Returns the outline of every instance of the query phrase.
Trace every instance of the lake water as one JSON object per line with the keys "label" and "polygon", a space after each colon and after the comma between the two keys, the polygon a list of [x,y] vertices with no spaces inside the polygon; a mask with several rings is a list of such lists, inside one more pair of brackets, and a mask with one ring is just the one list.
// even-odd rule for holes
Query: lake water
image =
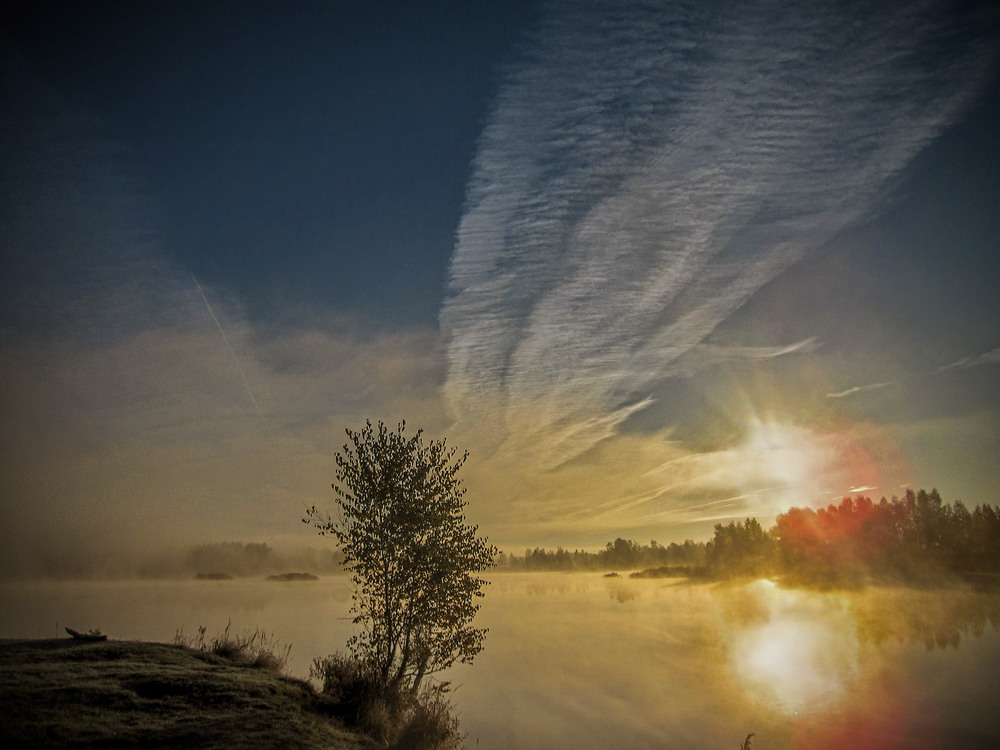
{"label": "lake water", "polygon": [[[457,688],[452,696],[471,748],[734,748],[752,731],[755,748],[939,748],[999,746],[1000,740],[1000,595],[959,591],[916,591],[871,588],[860,592],[826,593],[780,588],[769,582],[688,585],[682,581],[611,579],[595,574],[494,574],[478,622],[491,630],[474,666],[457,666],[447,677]],[[0,637],[63,637],[65,625],[82,630],[99,627],[113,638],[172,641],[179,626],[190,636],[203,624],[211,637],[232,622],[233,631],[260,628],[293,645],[289,671],[304,678],[312,658],[342,648],[352,629],[348,613],[350,589],[346,578],[330,577],[315,582],[217,581],[54,582],[0,585]]]}

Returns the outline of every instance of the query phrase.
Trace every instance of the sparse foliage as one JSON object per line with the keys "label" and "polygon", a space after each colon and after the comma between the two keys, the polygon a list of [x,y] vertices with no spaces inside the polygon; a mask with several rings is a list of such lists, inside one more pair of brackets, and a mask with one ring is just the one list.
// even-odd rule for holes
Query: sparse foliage
{"label": "sparse foliage", "polygon": [[442,440],[423,443],[422,430],[407,438],[403,422],[394,430],[369,422],[359,431],[346,430],[349,441],[335,457],[337,468],[335,490],[340,512],[335,520],[312,507],[303,521],[336,538],[354,585],[352,610],[359,632],[348,641],[349,652],[367,668],[383,692],[417,694],[424,677],[451,667],[457,660],[468,664],[481,649],[486,631],[472,626],[485,581],[475,575],[491,567],[497,550],[464,521],[465,491],[457,475],[469,454],[459,455]]}
{"label": "sparse foliage", "polygon": [[174,644],[190,649],[203,651],[207,649],[205,639],[207,631],[207,627],[202,625],[198,629],[198,635],[194,637],[185,636],[183,625],[175,631]]}
{"label": "sparse foliage", "polygon": [[246,666],[264,669],[280,673],[286,668],[291,649],[291,644],[282,646],[272,633],[268,634],[261,630],[245,631],[241,634],[230,635],[231,620],[223,632],[206,643],[206,626],[200,626],[196,637],[185,636],[182,627],[175,632],[174,643],[193,650],[206,651]]}
{"label": "sparse foliage", "polygon": [[417,693],[385,690],[367,665],[345,654],[335,653],[326,657],[314,659],[309,677],[320,681],[323,695],[331,712],[346,722],[387,747],[411,750],[450,750],[462,747],[463,736],[457,718],[453,715],[447,695],[448,683],[426,687]]}

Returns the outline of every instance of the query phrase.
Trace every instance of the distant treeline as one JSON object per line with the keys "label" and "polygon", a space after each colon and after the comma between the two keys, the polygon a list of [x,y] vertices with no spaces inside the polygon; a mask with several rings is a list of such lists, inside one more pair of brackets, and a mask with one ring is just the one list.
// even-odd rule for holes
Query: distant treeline
{"label": "distant treeline", "polygon": [[589,552],[577,549],[571,552],[560,547],[553,551],[540,548],[526,549],[523,557],[501,553],[498,560],[498,567],[510,570],[538,571],[607,570],[622,570],[652,567],[675,566],[683,568],[696,568],[704,566],[706,561],[706,543],[687,540],[681,544],[673,543],[663,547],[654,540],[645,546],[631,540],[618,538],[612,542],[608,542],[605,548],[597,552]]}
{"label": "distant treeline", "polygon": [[845,584],[875,579],[927,581],[951,575],[1000,573],[1000,508],[983,504],[971,511],[960,501],[944,503],[937,491],[907,491],[904,497],[883,498],[877,502],[861,495],[818,510],[795,507],[777,517],[774,526],[766,531],[755,518],[715,525],[712,541],[645,545],[619,538],[598,552],[535,549],[525,551],[524,557],[501,555],[499,566],[513,570],[611,570],[644,569],[646,575],[688,575],[721,578],[746,575],[779,576],[806,581]]}
{"label": "distant treeline", "polygon": [[342,553],[336,549],[305,547],[292,549],[276,550],[266,543],[247,543],[233,541],[201,544],[179,550],[146,561],[137,569],[138,576],[150,578],[180,576],[184,577],[199,576],[203,578],[220,577],[261,577],[293,571],[303,571],[313,574],[328,574],[341,572]]}
{"label": "distant treeline", "polygon": [[342,553],[336,548],[283,545],[276,549],[266,543],[229,541],[141,550],[105,552],[97,548],[90,552],[70,549],[44,549],[24,567],[23,577],[77,580],[134,578],[157,579],[196,578],[200,573],[202,578],[218,578],[262,577],[294,571],[319,575],[336,574],[342,571]]}

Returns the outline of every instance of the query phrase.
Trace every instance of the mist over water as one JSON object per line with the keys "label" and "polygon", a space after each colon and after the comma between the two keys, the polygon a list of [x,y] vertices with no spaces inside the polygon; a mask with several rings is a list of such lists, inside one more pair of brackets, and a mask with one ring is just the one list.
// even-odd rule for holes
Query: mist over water
{"label": "mist over water", "polygon": [[781,589],[771,583],[689,585],[676,579],[642,581],[586,575],[515,574],[495,577],[482,617],[491,628],[487,646],[476,665],[460,678],[456,699],[465,729],[484,747],[566,748],[577,747],[735,747],[751,731],[761,747],[946,747],[976,737],[985,742],[1000,736],[1000,726],[989,712],[992,676],[1000,665],[1000,597],[968,592],[923,592],[894,589],[839,593]]}
{"label": "mist over water", "polygon": [[[447,674],[469,748],[735,747],[751,731],[760,747],[781,748],[988,746],[1000,738],[1000,724],[991,709],[1000,671],[1000,595],[962,590],[869,589],[849,593],[783,589],[768,581],[692,585],[677,579],[633,580],[593,574],[500,573],[493,575],[478,622],[490,628],[485,648],[473,665],[456,667]],[[64,637],[62,627],[100,628],[112,638],[171,641],[180,626],[189,637],[203,624],[210,639],[231,621],[233,632],[259,628],[292,645],[289,671],[304,678],[313,658],[343,648],[351,632],[349,580],[339,575],[312,582],[278,583],[259,580],[198,581],[51,582],[0,585],[0,634],[4,637]]]}

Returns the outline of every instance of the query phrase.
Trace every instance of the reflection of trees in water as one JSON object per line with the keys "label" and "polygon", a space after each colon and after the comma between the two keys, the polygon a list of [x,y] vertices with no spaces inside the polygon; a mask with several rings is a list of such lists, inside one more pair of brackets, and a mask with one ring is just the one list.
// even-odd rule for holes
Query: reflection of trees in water
{"label": "reflection of trees in water", "polygon": [[890,641],[923,643],[928,650],[959,647],[962,636],[980,637],[990,628],[995,632],[1000,632],[1000,595],[961,591],[923,591],[904,589],[870,589],[852,596],[851,602],[858,628],[858,640],[878,645]]}
{"label": "reflection of trees in water", "polygon": [[520,592],[530,597],[548,598],[561,597],[583,593],[592,588],[594,579],[588,578],[582,579],[572,575],[531,573],[525,574],[518,574],[503,574],[495,576],[491,579],[491,585],[509,588]]}
{"label": "reflection of trees in water", "polygon": [[637,595],[636,590],[620,586],[609,586],[609,596],[620,603],[625,603],[636,599]]}
{"label": "reflection of trees in water", "polygon": [[563,579],[553,576],[547,576],[539,578],[531,579],[524,584],[524,592],[530,596],[535,596],[546,597],[554,595],[560,595],[564,596],[570,593],[572,589],[569,579]]}

